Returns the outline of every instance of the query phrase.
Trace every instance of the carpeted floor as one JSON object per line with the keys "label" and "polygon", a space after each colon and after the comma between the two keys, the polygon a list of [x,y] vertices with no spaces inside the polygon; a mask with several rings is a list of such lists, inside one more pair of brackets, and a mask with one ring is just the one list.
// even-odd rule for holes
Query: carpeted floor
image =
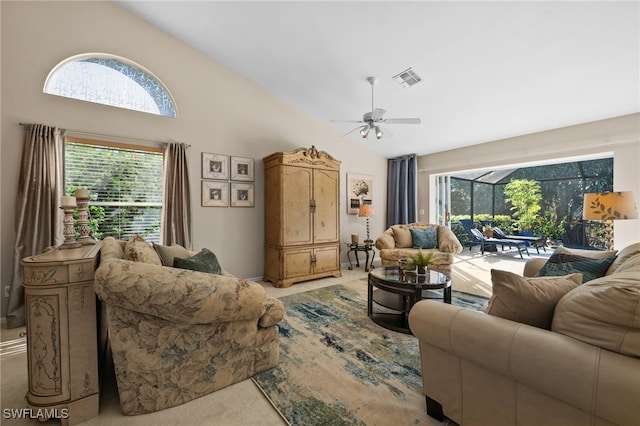
{"label": "carpeted floor", "polygon": [[[142,416],[124,416],[120,409],[113,372],[107,372],[103,382],[100,407],[100,416],[83,423],[83,425],[100,426],[125,425],[129,426],[164,425],[210,425],[239,426],[252,425],[269,426],[282,426],[287,424],[251,380],[246,380],[181,406]],[[0,347],[1,381],[0,392],[2,409],[18,409],[27,407],[24,398],[27,388],[25,339],[19,335],[24,331],[24,327],[10,330],[3,323],[0,338],[4,344]],[[490,279],[486,282],[490,267],[502,269],[522,269],[522,261],[506,255],[482,256],[478,253],[466,251],[457,257],[452,278],[454,294],[456,290],[467,293],[490,296],[491,292]],[[268,294],[280,298],[337,284],[357,287],[366,296],[366,273],[361,267],[348,270],[344,267],[342,278],[328,278],[296,284],[288,288],[275,288],[269,283],[263,283]],[[35,419],[13,419],[1,418],[2,425],[34,425]],[[61,421],[53,419],[43,423],[47,425],[59,425]],[[438,421],[427,419],[429,425],[439,425]],[[422,398],[418,406],[423,409]]]}
{"label": "carpeted floor", "polygon": [[[418,343],[416,337],[383,329],[371,321],[366,314],[366,287],[361,280],[335,285],[280,298],[286,307],[287,316],[280,326],[280,362],[278,367],[255,376],[254,380],[291,425],[386,425],[393,424],[436,425],[440,423],[426,415],[421,379]],[[486,299],[454,291],[453,303],[476,309],[484,305]]]}

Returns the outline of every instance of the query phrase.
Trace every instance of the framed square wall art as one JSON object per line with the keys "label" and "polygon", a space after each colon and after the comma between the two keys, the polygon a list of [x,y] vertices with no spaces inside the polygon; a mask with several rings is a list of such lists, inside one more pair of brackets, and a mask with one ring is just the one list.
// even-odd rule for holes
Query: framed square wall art
{"label": "framed square wall art", "polygon": [[229,207],[229,182],[202,181],[202,207]]}
{"label": "framed square wall art", "polygon": [[231,183],[231,207],[254,207],[255,202],[254,199],[254,183]]}
{"label": "framed square wall art", "polygon": [[254,181],[254,160],[251,158],[232,156],[231,159],[231,180],[238,181]]}
{"label": "framed square wall art", "polygon": [[229,179],[229,156],[225,155],[206,153],[202,152],[202,179],[216,179],[225,180]]}
{"label": "framed square wall art", "polygon": [[359,210],[360,204],[372,204],[373,194],[373,176],[357,174],[347,173],[347,214],[358,214]]}

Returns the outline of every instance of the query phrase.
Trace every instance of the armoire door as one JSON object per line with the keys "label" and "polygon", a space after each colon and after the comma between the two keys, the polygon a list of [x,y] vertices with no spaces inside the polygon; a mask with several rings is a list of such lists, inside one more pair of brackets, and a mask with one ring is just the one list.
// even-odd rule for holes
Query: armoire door
{"label": "armoire door", "polygon": [[283,278],[292,278],[309,275],[313,272],[313,248],[304,248],[302,249],[297,249],[283,250],[282,254],[283,256]]}
{"label": "armoire door", "polygon": [[314,176],[313,195],[315,202],[314,227],[313,227],[314,244],[322,243],[335,242],[339,241],[339,173],[335,171],[321,170],[315,170]]}
{"label": "armoire door", "polygon": [[282,246],[298,245],[307,245],[313,243],[313,223],[311,210],[311,206],[313,179],[313,170],[308,168],[294,167],[283,167],[282,197],[283,201],[282,211],[283,219],[282,225],[283,239]]}
{"label": "armoire door", "polygon": [[314,254],[315,263],[314,268],[314,273],[322,273],[322,272],[339,270],[340,268],[339,258],[340,252],[339,245],[329,246],[316,248]]}

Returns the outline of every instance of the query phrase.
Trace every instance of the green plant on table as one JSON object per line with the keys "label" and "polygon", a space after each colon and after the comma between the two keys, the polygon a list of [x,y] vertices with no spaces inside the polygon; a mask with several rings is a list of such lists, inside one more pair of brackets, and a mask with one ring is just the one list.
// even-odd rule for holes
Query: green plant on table
{"label": "green plant on table", "polygon": [[436,259],[434,254],[430,251],[426,256],[423,252],[421,248],[420,248],[415,256],[411,257],[409,260],[409,264],[413,267],[417,267],[419,271],[427,268],[431,265],[435,263]]}

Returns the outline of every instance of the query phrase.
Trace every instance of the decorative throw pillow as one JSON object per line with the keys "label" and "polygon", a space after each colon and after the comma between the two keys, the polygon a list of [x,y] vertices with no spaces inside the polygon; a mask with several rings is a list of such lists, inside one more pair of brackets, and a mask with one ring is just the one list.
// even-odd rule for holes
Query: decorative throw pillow
{"label": "decorative throw pillow", "polygon": [[135,235],[129,239],[125,245],[125,259],[127,260],[158,265],[162,266],[162,261],[152,247],[145,241],[143,237],[139,235]]}
{"label": "decorative throw pillow", "polygon": [[199,253],[187,259],[175,257],[172,265],[176,268],[186,269],[214,274],[221,274],[222,270],[215,254],[204,247]]}
{"label": "decorative throw pillow", "polygon": [[526,278],[510,272],[493,269],[491,271],[493,293],[485,309],[485,313],[536,327],[547,329],[551,329],[555,306],[564,295],[581,284],[582,280],[582,275],[578,273],[559,277],[542,277]]}
{"label": "decorative throw pillow", "polygon": [[396,248],[412,248],[412,236],[410,231],[407,227],[395,226],[392,229]]}
{"label": "decorative throw pillow", "polygon": [[173,267],[174,258],[178,257],[183,259],[191,256],[191,253],[187,249],[180,245],[176,244],[172,244],[171,246],[167,246],[154,243],[153,247],[160,258],[164,266]]}
{"label": "decorative throw pillow", "polygon": [[582,273],[584,282],[587,282],[605,275],[610,266],[616,258],[615,256],[599,259],[569,253],[563,250],[556,250],[537,274],[538,277],[549,276],[561,276],[573,273]]}
{"label": "decorative throw pillow", "polygon": [[558,247],[553,253],[563,253],[582,256],[587,257],[593,259],[600,259],[612,257],[617,255],[619,251],[615,250],[608,251],[592,250],[578,249],[563,247]]}
{"label": "decorative throw pillow", "polygon": [[410,230],[411,234],[413,243],[413,248],[433,249],[438,247],[437,235],[437,231],[436,227],[431,227],[422,229],[412,228]]}

